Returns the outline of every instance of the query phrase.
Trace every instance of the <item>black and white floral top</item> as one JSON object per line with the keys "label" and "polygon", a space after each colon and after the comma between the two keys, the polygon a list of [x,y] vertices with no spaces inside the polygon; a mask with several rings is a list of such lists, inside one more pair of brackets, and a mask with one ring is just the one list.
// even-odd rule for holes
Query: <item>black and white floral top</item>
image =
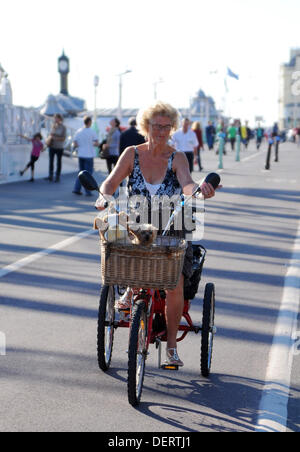
{"label": "black and white floral top", "polygon": [[[134,168],[129,178],[127,187],[128,191],[128,196],[141,195],[147,198],[148,202],[151,203],[151,195],[147,187],[144,177],[140,168],[139,159],[138,149],[136,147],[135,150]],[[179,195],[182,194],[182,189],[180,185],[176,175],[172,169],[173,162],[176,152],[174,152],[170,157],[168,163],[167,171],[164,179],[162,183],[158,189],[155,196],[167,196],[171,197],[175,195]]]}

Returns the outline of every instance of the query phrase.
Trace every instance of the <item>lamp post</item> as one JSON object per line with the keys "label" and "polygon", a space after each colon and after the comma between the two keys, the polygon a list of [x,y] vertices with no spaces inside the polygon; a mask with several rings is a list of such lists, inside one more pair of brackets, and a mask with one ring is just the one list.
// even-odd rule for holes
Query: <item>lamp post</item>
{"label": "lamp post", "polygon": [[99,85],[99,76],[95,75],[94,78],[94,121],[96,124],[97,116],[97,89]]}
{"label": "lamp post", "polygon": [[[95,75],[94,78],[94,118],[92,127],[93,129],[96,133],[99,139],[99,130],[97,122],[97,89],[99,85],[99,76]],[[95,146],[96,155],[99,156],[99,149],[96,147]]]}
{"label": "lamp post", "polygon": [[158,79],[160,80],[158,80],[153,83],[154,89],[154,99],[156,102],[157,98],[157,85],[164,82],[165,81],[161,78]]}
{"label": "lamp post", "polygon": [[130,70],[126,70],[126,71],[120,74],[118,74],[119,78],[119,96],[118,113],[118,119],[120,120],[120,124],[122,120],[122,94],[123,82],[122,77],[127,74],[133,72]]}

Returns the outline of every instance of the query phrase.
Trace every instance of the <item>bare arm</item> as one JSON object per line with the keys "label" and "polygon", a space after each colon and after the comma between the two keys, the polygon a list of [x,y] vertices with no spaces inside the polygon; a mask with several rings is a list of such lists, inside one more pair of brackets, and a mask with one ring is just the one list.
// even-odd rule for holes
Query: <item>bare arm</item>
{"label": "bare arm", "polygon": [[129,146],[124,152],[119,159],[115,167],[112,172],[108,177],[103,183],[100,188],[100,191],[104,194],[113,195],[122,181],[128,176],[129,176],[132,171],[133,167],[134,153],[134,148]]}
{"label": "bare arm", "polygon": [[[117,164],[110,175],[108,177],[103,183],[100,188],[100,192],[104,195],[108,195],[112,196],[116,191],[120,184],[126,177],[130,175],[133,169],[134,153],[134,147],[128,147],[122,154],[119,159]],[[98,210],[103,210],[105,202],[104,198],[101,195],[96,202],[95,205]]]}
{"label": "bare arm", "polygon": [[19,134],[20,137],[30,142],[32,141],[32,139],[27,137],[28,136],[25,136],[21,134]]}

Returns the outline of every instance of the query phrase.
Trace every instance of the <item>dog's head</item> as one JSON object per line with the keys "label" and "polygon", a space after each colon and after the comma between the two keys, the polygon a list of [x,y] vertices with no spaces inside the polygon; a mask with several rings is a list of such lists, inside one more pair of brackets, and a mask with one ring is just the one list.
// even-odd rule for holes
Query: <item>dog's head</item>
{"label": "dog's head", "polygon": [[150,224],[143,224],[141,228],[135,231],[131,231],[134,237],[134,243],[140,245],[145,246],[149,246],[156,240],[157,234],[157,229],[153,226]]}

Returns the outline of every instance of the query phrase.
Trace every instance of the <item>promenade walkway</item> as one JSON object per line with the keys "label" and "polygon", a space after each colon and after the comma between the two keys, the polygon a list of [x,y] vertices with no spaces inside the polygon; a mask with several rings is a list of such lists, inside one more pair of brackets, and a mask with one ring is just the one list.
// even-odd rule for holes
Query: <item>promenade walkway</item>
{"label": "promenade walkway", "polygon": [[[203,277],[197,297],[192,304],[192,317],[200,324],[204,284],[213,281],[216,285],[216,325],[218,330],[215,340],[211,379],[200,378],[200,337],[191,334],[179,347],[186,366],[176,374],[157,370],[156,349],[151,348],[147,364],[142,406],[137,411],[128,405],[126,389],[128,331],[116,331],[112,367],[107,375],[98,371],[96,355],[97,313],[100,284],[98,237],[91,231],[94,215],[93,198],[73,196],[72,190],[77,170],[63,176],[60,184],[53,184],[41,179],[32,184],[23,181],[0,186],[0,331],[6,340],[6,353],[2,357],[0,348],[0,431],[54,431],[153,432],[252,431],[256,429],[300,431],[299,409],[300,403],[300,360],[297,347],[297,333],[300,339],[300,319],[296,305],[299,300],[298,273],[300,266],[299,247],[300,164],[299,149],[289,142],[281,146],[279,163],[272,162],[271,171],[264,171],[266,145],[258,153],[252,143],[249,150],[241,152],[241,161],[236,163],[234,153],[228,151],[221,174],[224,187],[213,199],[206,202],[205,227],[203,243],[208,251]],[[208,172],[218,170],[218,156],[206,150],[202,155],[204,172],[194,172],[194,180],[201,180]],[[106,176],[105,162],[97,159],[95,176],[100,183]],[[289,359],[281,362],[282,351]],[[290,288],[296,295],[290,300]]]}

